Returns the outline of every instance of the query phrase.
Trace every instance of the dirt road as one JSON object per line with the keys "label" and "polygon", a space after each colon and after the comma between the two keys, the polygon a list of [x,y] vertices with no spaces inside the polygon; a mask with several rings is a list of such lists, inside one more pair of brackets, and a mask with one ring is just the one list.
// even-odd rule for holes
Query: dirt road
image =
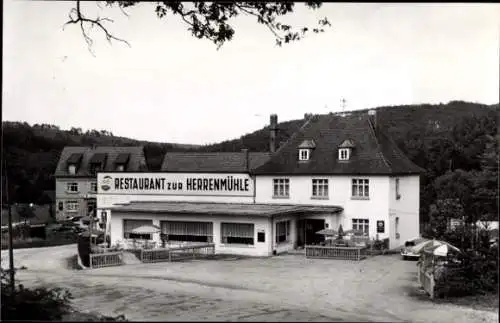
{"label": "dirt road", "polygon": [[[339,261],[306,259],[300,255],[279,256],[270,258],[221,260],[201,260],[175,263],[141,264],[81,271],[72,271],[65,268],[64,258],[76,253],[76,245],[51,248],[16,250],[15,259],[16,266],[25,265],[29,269],[19,272],[18,279],[26,285],[44,284],[70,288],[74,296],[74,304],[79,310],[100,312],[107,315],[125,314],[130,320],[174,320],[197,321],[201,320],[244,321],[351,321],[430,322],[498,322],[498,313],[468,309],[448,304],[435,304],[418,295],[415,262],[404,262],[396,255],[375,257],[356,263]],[[8,263],[7,255],[2,251],[2,266]]]}

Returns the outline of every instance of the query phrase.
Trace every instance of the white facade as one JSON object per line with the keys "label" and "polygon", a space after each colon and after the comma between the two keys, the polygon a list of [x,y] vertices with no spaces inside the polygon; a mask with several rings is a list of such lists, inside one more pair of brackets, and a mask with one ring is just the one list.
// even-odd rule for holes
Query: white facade
{"label": "white facade", "polygon": [[[390,182],[389,207],[389,217],[390,247],[395,248],[404,244],[405,241],[420,237],[420,219],[419,215],[420,205],[420,179],[418,175],[411,176],[391,177]],[[396,183],[399,179],[399,192],[396,191]]]}
{"label": "white facade", "polygon": [[[344,230],[353,229],[353,219],[368,221],[368,233],[371,238],[390,239],[390,248],[396,248],[403,245],[405,241],[419,236],[419,175],[398,177],[382,176],[349,176],[345,175],[325,176],[258,176],[254,178],[246,174],[220,174],[136,173],[131,175],[135,178],[163,178],[167,180],[193,178],[226,178],[230,176],[241,181],[249,180],[244,191],[230,193],[226,191],[196,191],[177,193],[166,190],[142,189],[121,191],[118,186],[113,189],[102,190],[102,186],[107,182],[108,186],[118,185],[114,176],[131,176],[130,174],[99,173],[98,178],[97,205],[99,212],[105,210],[108,216],[108,232],[110,232],[112,245],[124,240],[123,219],[152,220],[154,225],[160,226],[160,221],[190,221],[213,222],[213,240],[217,253],[222,253],[263,256],[284,252],[296,248],[299,240],[299,221],[305,219],[315,219],[324,220],[324,227],[335,229],[341,224]],[[276,204],[337,206],[343,208],[342,213],[327,213],[311,215],[301,214],[269,217],[255,216],[251,217],[219,215],[193,215],[138,213],[114,211],[112,217],[109,208],[133,201],[181,201],[200,202]],[[221,238],[221,222],[244,223],[254,223],[254,246],[223,244]],[[369,193],[363,197],[352,197],[353,179],[368,180]],[[289,194],[287,198],[274,196],[274,179],[289,179]],[[328,180],[328,195],[321,197],[313,197],[312,179]],[[278,242],[276,237],[277,223],[282,221],[290,221],[287,228],[289,232],[285,241]],[[259,242],[257,236],[259,231],[265,232],[265,242]],[[160,234],[155,234],[152,239],[160,243]],[[377,230],[377,226],[383,222],[383,230]],[[112,177],[112,181],[104,180],[105,176]],[[396,181],[400,187],[396,193]]]}

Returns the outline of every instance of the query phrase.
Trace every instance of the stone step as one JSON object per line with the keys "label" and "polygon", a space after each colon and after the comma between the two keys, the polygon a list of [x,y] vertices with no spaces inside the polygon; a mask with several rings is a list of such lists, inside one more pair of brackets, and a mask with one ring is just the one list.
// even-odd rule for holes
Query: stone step
{"label": "stone step", "polygon": [[123,251],[123,261],[125,265],[138,264],[142,263],[141,262],[137,257],[136,255],[130,252]]}

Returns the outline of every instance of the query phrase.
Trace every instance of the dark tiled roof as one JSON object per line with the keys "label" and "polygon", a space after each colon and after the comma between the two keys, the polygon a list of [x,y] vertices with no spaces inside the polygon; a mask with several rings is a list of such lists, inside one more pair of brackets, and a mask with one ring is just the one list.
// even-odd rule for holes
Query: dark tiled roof
{"label": "dark tiled roof", "polygon": [[106,160],[106,153],[94,153],[91,158],[90,161],[91,164],[104,164]]}
{"label": "dark tiled roof", "polygon": [[181,202],[139,202],[133,201],[133,202],[116,206],[112,208],[114,212],[166,212],[176,214],[186,214],[197,215],[201,214],[236,215],[264,216],[269,217],[273,215],[278,215],[308,212],[309,213],[320,213],[329,212],[333,213],[342,211],[343,207],[335,206],[301,205],[259,204],[253,204],[217,203]]}
{"label": "dark tiled roof", "polygon": [[[106,154],[105,164],[102,171],[116,171],[116,166],[115,162],[120,154],[130,154],[130,159],[125,170],[128,172],[136,172],[146,170],[146,161],[144,155],[143,147],[139,146],[125,146],[121,147],[103,146],[99,146],[94,148],[90,147],[76,146],[68,146],[63,149],[55,172],[56,177],[68,176],[73,177],[95,177],[90,174],[90,160],[97,154]],[[78,167],[76,175],[70,175],[68,172],[68,159],[74,154],[81,154],[83,155],[80,167]]]}
{"label": "dark tiled roof", "polygon": [[130,157],[130,153],[122,153],[118,155],[115,161],[115,164],[127,164],[127,161],[128,163]]}
{"label": "dark tiled roof", "polygon": [[[406,157],[391,139],[378,128],[373,127],[367,112],[356,112],[343,116],[333,114],[316,116],[312,118],[282,147],[273,155],[269,162],[256,169],[253,173],[258,174],[365,174],[381,175],[386,174],[417,174],[423,172],[423,169],[417,166]],[[316,147],[311,154],[310,160],[306,163],[298,162],[298,146],[305,140],[315,140]],[[337,149],[345,140],[350,140],[355,144],[349,161],[339,161]]]}
{"label": "dark tiled roof", "polygon": [[81,160],[83,156],[83,154],[81,153],[73,153],[68,159],[68,164],[78,164]]}
{"label": "dark tiled roof", "polygon": [[[247,172],[246,152],[229,152],[207,153],[194,153],[188,152],[184,153],[176,152],[172,152],[166,154],[160,171],[171,172],[232,172],[236,173]],[[269,160],[271,153],[249,152],[248,155],[250,171],[260,166]]]}

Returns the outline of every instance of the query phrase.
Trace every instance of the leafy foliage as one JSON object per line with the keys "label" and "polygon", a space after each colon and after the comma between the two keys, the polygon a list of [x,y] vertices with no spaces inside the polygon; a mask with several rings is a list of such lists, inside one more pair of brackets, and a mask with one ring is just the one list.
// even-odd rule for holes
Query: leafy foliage
{"label": "leafy foliage", "polygon": [[47,288],[41,287],[33,289],[24,288],[20,283],[13,292],[9,285],[8,271],[1,269],[1,292],[2,300],[1,304],[2,310],[2,320],[38,320],[49,321],[60,320],[71,310],[70,301],[72,297],[69,292],[58,288]]}
{"label": "leafy foliage", "polygon": [[[179,17],[194,37],[209,40],[219,48],[225,43],[233,38],[235,31],[230,23],[238,16],[243,15],[255,18],[257,23],[265,26],[273,33],[277,46],[302,39],[310,31],[314,33],[320,33],[325,31],[325,27],[332,26],[327,18],[320,19],[315,27],[311,29],[307,27],[297,28],[283,22],[280,18],[294,12],[295,3],[286,1],[278,2],[210,2],[198,1],[192,2],[162,1],[155,4],[154,11],[159,19],[170,17]],[[80,1],[76,1],[76,7],[72,8],[69,15],[70,19],[66,24],[79,24],[84,38],[90,49],[93,43],[92,39],[86,33],[85,26],[98,27],[105,35],[108,41],[116,40],[128,43],[110,33],[104,25],[105,22],[113,22],[108,18],[89,18],[84,15],[80,6]],[[107,6],[118,6],[121,10],[139,5],[141,1],[106,1]],[[313,10],[321,7],[321,2],[313,1],[304,3],[305,7]]]}
{"label": "leafy foliage", "polygon": [[499,263],[498,250],[498,245],[492,246],[489,235],[488,230],[473,230],[469,227],[462,226],[452,230],[446,231],[440,238],[457,246],[461,245],[463,251],[458,258],[459,262],[454,261],[450,257],[437,278],[436,285],[436,289],[439,295],[447,297],[471,295],[498,291],[498,267]]}

